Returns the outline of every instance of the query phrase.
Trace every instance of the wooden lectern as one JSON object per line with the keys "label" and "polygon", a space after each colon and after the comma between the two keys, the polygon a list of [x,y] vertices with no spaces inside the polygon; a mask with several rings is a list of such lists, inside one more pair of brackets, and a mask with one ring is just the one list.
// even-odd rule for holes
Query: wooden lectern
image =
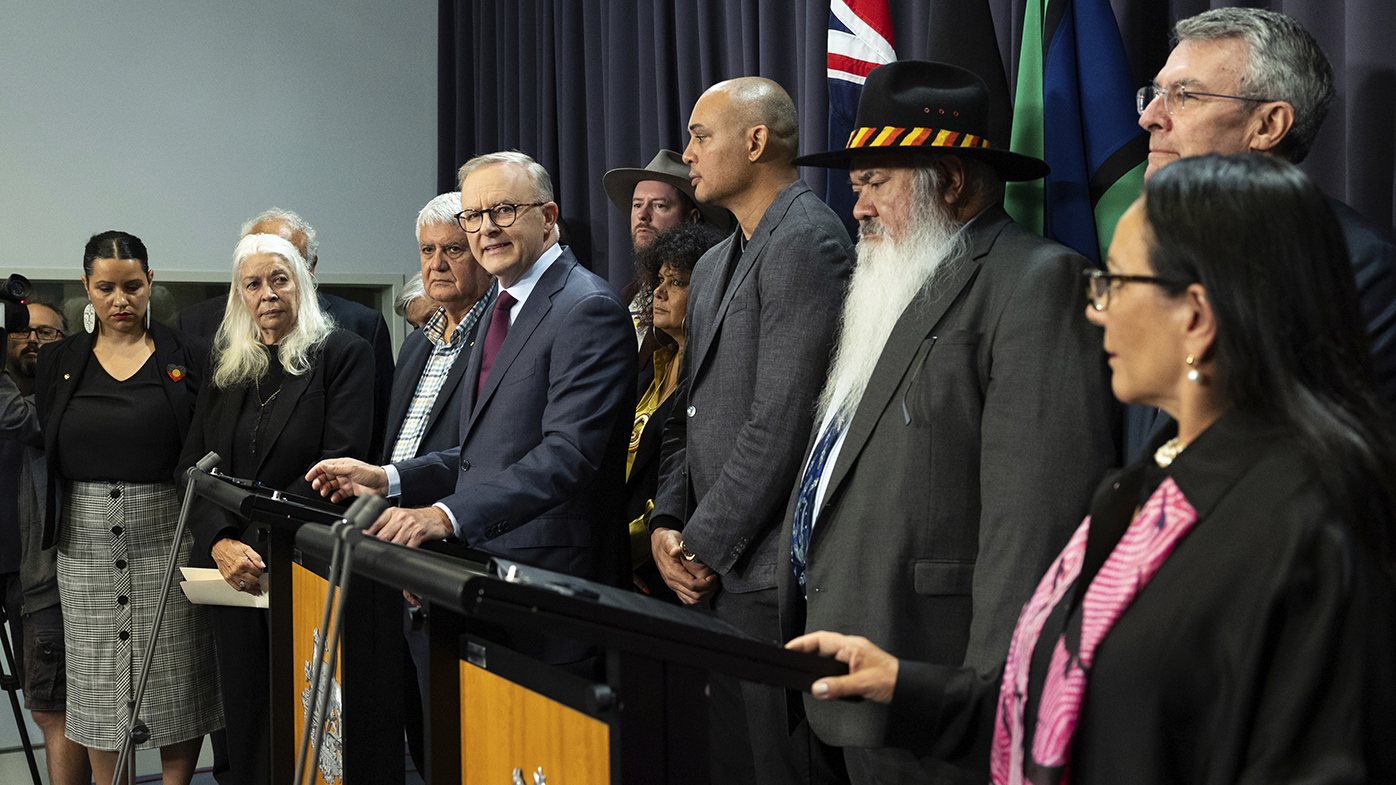
{"label": "wooden lectern", "polygon": [[[294,779],[297,751],[308,692],[312,654],[321,622],[327,584],[328,559],[300,553],[294,545],[297,532],[306,527],[329,533],[329,526],[342,520],[344,509],[320,500],[298,497],[219,474],[195,477],[195,492],[267,530],[270,616],[271,730],[272,783],[290,785]],[[326,785],[401,785],[405,776],[401,686],[403,609],[401,590],[355,575],[348,593],[340,656],[329,708],[330,724],[318,765],[309,781]]]}
{"label": "wooden lectern", "polygon": [[[398,586],[428,601],[431,645],[427,783],[490,785],[708,783],[706,685],[709,671],[802,691],[820,677],[847,673],[845,664],[754,640],[716,619],[624,590],[497,559],[487,565],[365,538],[357,544],[353,570],[384,586]],[[519,653],[499,641],[531,634],[564,637],[598,646],[601,679],[586,678]],[[334,543],[321,527],[302,527],[295,538],[302,553],[324,559]]]}

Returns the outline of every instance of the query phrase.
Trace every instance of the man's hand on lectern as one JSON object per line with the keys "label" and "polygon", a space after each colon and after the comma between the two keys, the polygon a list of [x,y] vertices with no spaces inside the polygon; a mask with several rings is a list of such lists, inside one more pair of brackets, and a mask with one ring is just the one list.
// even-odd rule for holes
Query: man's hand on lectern
{"label": "man's hand on lectern", "polygon": [[379,539],[411,547],[418,547],[423,541],[444,539],[454,533],[454,529],[446,513],[438,507],[424,508],[390,508],[384,512],[374,524],[367,530],[367,534],[377,536]]}

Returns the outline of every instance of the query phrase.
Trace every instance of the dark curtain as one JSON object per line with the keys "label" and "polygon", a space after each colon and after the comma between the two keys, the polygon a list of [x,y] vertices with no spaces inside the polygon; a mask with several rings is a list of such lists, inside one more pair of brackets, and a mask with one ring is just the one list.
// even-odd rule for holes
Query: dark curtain
{"label": "dark curtain", "polygon": [[[800,112],[802,153],[827,149],[825,58],[828,3],[784,0],[441,0],[439,38],[439,190],[456,188],[455,170],[474,154],[514,148],[531,155],[550,171],[572,245],[585,264],[620,287],[632,278],[627,219],[611,205],[600,185],[603,172],[619,166],[644,166],[659,148],[684,149],[688,114],[703,89],[719,80],[757,74],[783,84]],[[1295,17],[1313,33],[1334,65],[1339,95],[1304,168],[1330,194],[1347,202],[1381,227],[1393,224],[1393,176],[1396,172],[1396,49],[1386,37],[1396,32],[1396,4],[1389,0],[1275,0],[1271,2],[1230,3],[1201,0],[1111,0],[1138,84],[1150,78],[1166,60],[1173,21],[1219,5],[1263,6]],[[924,58],[933,38],[927,28],[934,3],[959,4],[976,0],[889,0],[899,58]],[[1025,0],[989,0],[1010,89],[1014,82]],[[823,193],[826,170],[808,169],[802,173],[816,192]]]}

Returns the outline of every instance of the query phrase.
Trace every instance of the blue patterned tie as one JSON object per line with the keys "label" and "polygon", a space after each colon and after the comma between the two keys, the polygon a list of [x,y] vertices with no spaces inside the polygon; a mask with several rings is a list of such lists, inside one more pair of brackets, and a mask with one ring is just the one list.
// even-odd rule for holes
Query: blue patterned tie
{"label": "blue patterned tie", "polygon": [[798,497],[794,515],[790,557],[791,565],[802,595],[807,596],[805,575],[809,543],[814,525],[815,501],[821,477],[830,453],[849,422],[848,406],[844,405],[830,421],[814,448],[800,482]]}

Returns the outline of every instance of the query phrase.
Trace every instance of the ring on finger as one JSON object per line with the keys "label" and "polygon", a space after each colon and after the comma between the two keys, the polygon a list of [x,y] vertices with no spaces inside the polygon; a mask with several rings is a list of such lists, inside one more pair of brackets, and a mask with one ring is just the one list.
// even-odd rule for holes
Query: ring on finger
{"label": "ring on finger", "polygon": [[238,588],[241,589],[245,589],[246,587],[245,581],[238,581]]}

